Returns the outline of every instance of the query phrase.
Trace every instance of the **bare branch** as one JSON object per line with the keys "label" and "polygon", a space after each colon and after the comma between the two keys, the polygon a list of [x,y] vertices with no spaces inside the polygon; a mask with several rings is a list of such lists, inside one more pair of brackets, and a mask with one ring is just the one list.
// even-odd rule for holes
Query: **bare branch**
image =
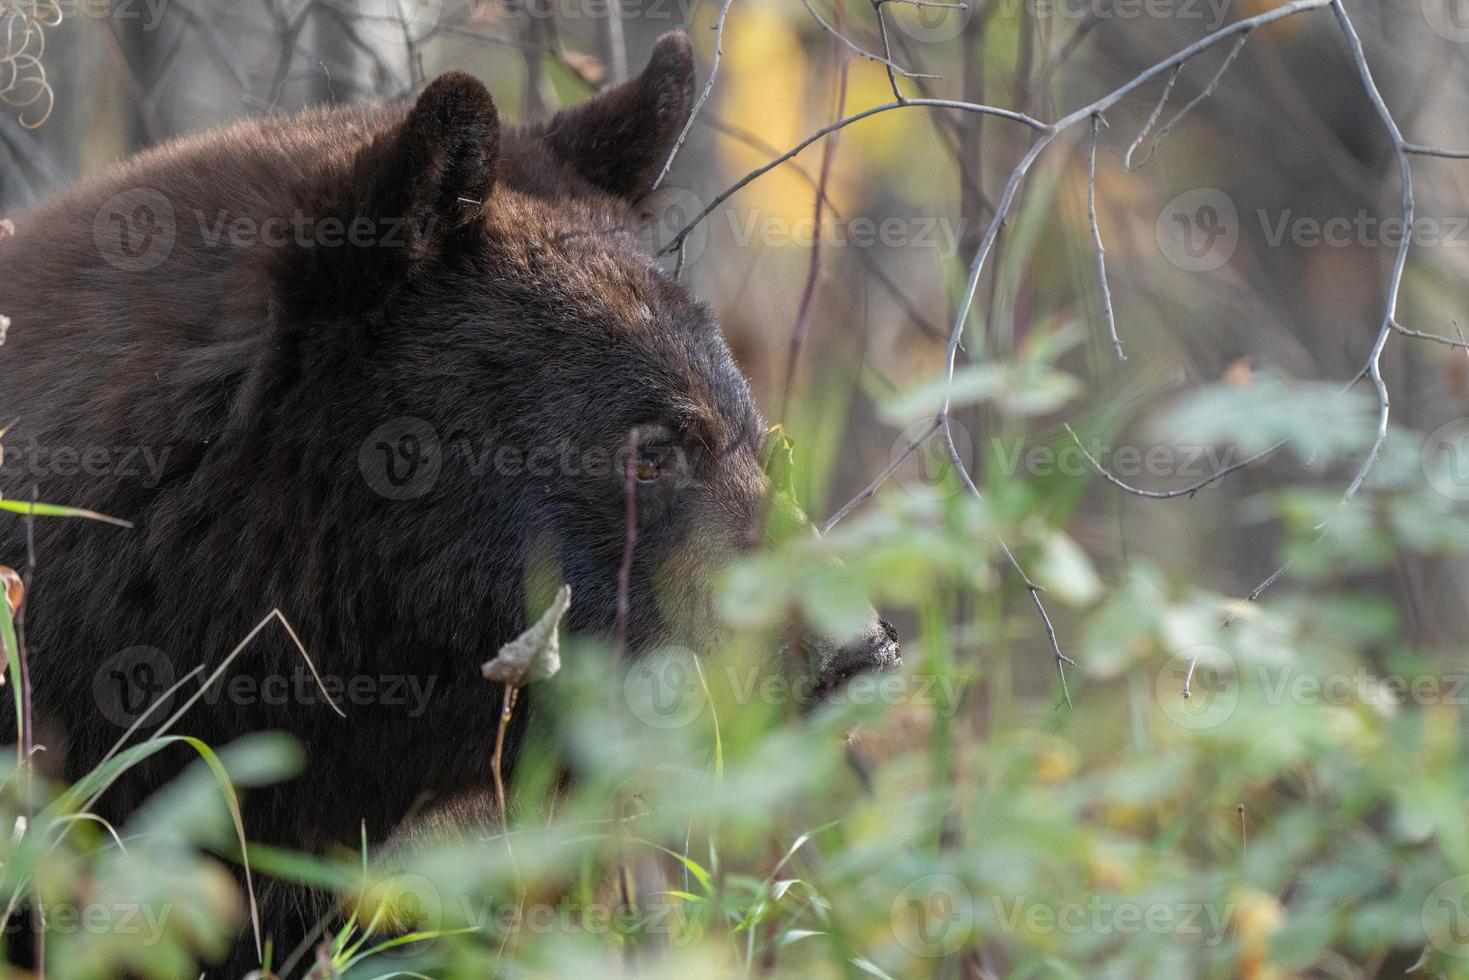
{"label": "bare branch", "polygon": [[1096,180],[1095,173],[1098,141],[1100,129],[1106,124],[1101,114],[1092,116],[1092,135],[1088,163],[1088,212],[1103,306],[1104,320],[1118,360],[1126,360],[1117,331],[1114,310],[1106,271],[1105,250],[1099,228],[1096,208],[1095,189]]}
{"label": "bare branch", "polygon": [[715,51],[708,78],[673,146],[651,189],[656,191],[667,175],[676,157],[701,110],[709,98],[716,80],[723,52],[722,47],[724,26],[733,0],[724,0],[715,25]]}
{"label": "bare branch", "polygon": [[[1155,106],[1137,135],[1129,146],[1124,159],[1125,169],[1130,171],[1134,169],[1133,157],[1135,152],[1145,139],[1160,116],[1183,68],[1181,63],[1173,68]],[[1148,155],[1135,166],[1141,166],[1151,155],[1151,149]]]}

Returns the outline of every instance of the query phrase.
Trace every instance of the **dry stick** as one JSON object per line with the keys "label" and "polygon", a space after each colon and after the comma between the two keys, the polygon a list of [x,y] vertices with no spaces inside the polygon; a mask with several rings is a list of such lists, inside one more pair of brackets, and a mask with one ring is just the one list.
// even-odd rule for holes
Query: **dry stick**
{"label": "dry stick", "polygon": [[[905,314],[928,340],[941,341],[945,335],[929,322],[878,261],[868,254],[869,249],[856,249],[856,256],[865,268],[889,293]],[[704,124],[720,133],[766,153],[774,154],[779,151],[747,131],[729,125],[716,117],[705,115]],[[792,162],[790,169],[815,189],[818,185],[817,179],[805,168]],[[827,194],[825,197],[826,206],[837,220],[842,220],[843,214]]]}
{"label": "dry stick", "polygon": [[1181,62],[1171,72],[1156,104],[1133,142],[1129,145],[1124,161],[1126,170],[1130,171],[1134,169],[1133,155],[1155,125],[1174,87],[1183,67]]}
{"label": "dry stick", "polygon": [[937,78],[940,76],[913,72],[895,64],[888,58],[869,51],[853,42],[838,29],[825,21],[816,10],[809,0],[800,0],[807,11],[820,27],[853,52],[864,58],[883,64],[889,72],[895,72],[907,78]]}
{"label": "dry stick", "polygon": [[1404,152],[1411,154],[1435,156],[1452,159],[1469,159],[1469,151],[1448,150],[1419,144],[1405,143],[1401,147]]}
{"label": "dry stick", "polygon": [[1404,336],[1432,341],[1452,348],[1469,349],[1469,342],[1465,342],[1462,338],[1458,341],[1438,335],[1415,330],[1404,327],[1395,320],[1392,323],[1392,330]]}
{"label": "dry stick", "polygon": [[1149,491],[1129,485],[1107,470],[1086,448],[1069,423],[1062,423],[1065,429],[1098,475],[1116,487],[1136,496],[1161,500],[1195,496],[1198,492],[1234,472],[1244,468],[1267,456],[1283,446],[1289,440],[1282,440],[1269,447],[1242,460],[1218,469],[1203,479],[1186,487],[1170,491]]}
{"label": "dry stick", "polygon": [[[886,103],[866,109],[815,132],[783,154],[746,175],[717,196],[700,213],[690,220],[658,254],[662,255],[673,254],[679,251],[688,235],[717,208],[748,184],[796,156],[807,147],[829,135],[857,122],[878,114],[904,108],[945,108],[991,115],[1021,123],[1042,133],[1049,129],[1045,124],[1027,114],[980,104],[940,99],[907,99],[901,102]],[[1311,0],[1319,4],[1330,0]]]}
{"label": "dry stick", "polygon": [[[956,317],[949,345],[946,378],[949,387],[938,417],[952,461],[969,489],[976,497],[983,499],[968,473],[954,443],[949,421],[950,403],[958,350],[984,264],[1001,227],[1007,218],[1019,186],[1040,153],[1061,133],[1082,121],[1104,112],[1132,92],[1165,72],[1170,72],[1191,58],[1225,39],[1299,12],[1335,4],[1336,0],[1295,0],[1267,12],[1226,26],[1189,45],[1143,72],[1105,96],[1076,110],[1045,129],[1013,170],[977,250]],[[1064,694],[1069,698],[1063,665],[1069,661],[1061,651],[1050,619],[1039,597],[1039,588],[1026,575],[1006,543],[1001,541],[1001,547],[1010,564],[1023,581],[1043,621],[1054,655]]]}
{"label": "dry stick", "polygon": [[1101,114],[1092,116],[1092,136],[1088,161],[1088,212],[1103,306],[1104,320],[1118,360],[1126,360],[1117,331],[1114,311],[1106,269],[1105,251],[1098,224],[1095,189],[1096,183],[1095,171],[1099,133],[1105,122]]}
{"label": "dry stick", "polygon": [[1225,72],[1247,42],[1252,32],[1247,31],[1239,37],[1210,80],[1201,92],[1191,100],[1159,129],[1151,143],[1145,156],[1137,163],[1137,167],[1142,167],[1151,159],[1158,148],[1177,124],[1192,110],[1210,96],[1221,80]]}
{"label": "dry stick", "polygon": [[864,501],[872,497],[881,486],[904,461],[927,441],[940,426],[940,421],[936,418],[929,421],[928,425],[918,436],[908,443],[902,451],[896,455],[885,469],[855,497],[850,500],[822,525],[819,532],[824,536],[839,522]]}
{"label": "dry stick", "polygon": [[900,103],[906,102],[906,98],[902,92],[897,80],[897,74],[892,66],[892,49],[883,10],[883,4],[886,0],[872,0],[874,12],[884,53],[886,75],[895,100]]}
{"label": "dry stick", "polygon": [[[508,821],[508,809],[503,776],[503,753],[508,727],[518,695],[518,688],[508,683],[504,685],[503,699],[492,762],[492,773],[503,838],[515,885],[516,897],[516,924],[521,921],[526,892],[522,880],[513,848]],[[497,955],[497,976],[499,963],[514,936],[518,934],[518,930],[511,930]]]}
{"label": "dry stick", "polygon": [[636,481],[636,472],[638,445],[638,435],[635,429],[629,436],[625,475],[626,527],[625,547],[618,580],[617,607],[617,652],[620,657],[627,647],[631,576],[637,534]]}
{"label": "dry stick", "polygon": [[[1261,26],[1309,10],[1331,6],[1347,37],[1360,75],[1378,114],[1392,135],[1404,175],[1405,218],[1412,219],[1411,178],[1406,158],[1411,146],[1403,140],[1374,83],[1356,32],[1339,0],[1293,0],[1274,9],[1224,27],[1174,53],[1101,98],[1047,126],[1023,113],[974,104],[934,100],[907,100],[873,107],[818,131],[780,157],[750,173],[720,195],[681,231],[663,253],[681,251],[683,240],[714,209],[753,180],[791,158],[813,142],[871,115],[909,106],[933,106],[979,112],[1027,124],[1042,134],[1015,168],[975,255],[950,340],[946,369],[951,394],[958,350],[984,262],[1011,208],[1017,188],[1041,151],[1061,133],[1089,117],[1103,113],[1140,87],[1227,38],[1248,33]],[[1386,435],[1387,393],[1380,374],[1380,355],[1393,323],[1408,243],[1406,235],[1397,254],[1384,322],[1361,376],[1370,377],[1378,394],[1380,408],[1378,432],[1372,450],[1343,498],[1350,499],[1378,459]],[[944,433],[950,456],[973,494],[979,495],[955,447],[949,425],[950,400],[948,395],[936,421]],[[1019,567],[1010,549],[1001,542],[1003,551],[1025,583],[1045,623],[1059,667],[1064,661],[1036,587]],[[1249,594],[1252,601],[1286,572],[1283,567]],[[864,491],[861,500],[875,492],[875,487]],[[1422,152],[1428,148],[1412,146],[1411,152]]]}
{"label": "dry stick", "polygon": [[[34,510],[38,488],[33,487],[30,512],[26,515],[26,565],[22,578],[23,589],[20,603],[15,614],[19,676],[15,682],[20,684],[22,710],[20,739],[21,765],[25,782],[25,810],[27,828],[34,822],[34,792],[33,769],[31,760],[34,749],[32,691],[27,650],[26,629],[27,614],[37,561],[34,530],[35,518]],[[44,909],[38,894],[31,911],[34,934],[33,943],[37,977],[45,978],[45,934]]]}
{"label": "dry stick", "polygon": [[[1405,332],[1396,322],[1396,310],[1412,236],[1404,234],[1396,250],[1381,324],[1365,364],[1348,387],[1365,377],[1371,380],[1378,402],[1378,421],[1372,446],[1340,501],[1344,506],[1356,494],[1378,461],[1387,436],[1390,410],[1389,392],[1381,374],[1381,355],[1388,339],[1394,332]],[[1377,86],[1354,26],[1340,0],[1331,0],[1330,6],[1347,40],[1358,75],[1378,117],[1392,141],[1402,180],[1402,219],[1404,228],[1412,228],[1415,208],[1409,152],[1415,152],[1403,137]],[[1288,562],[1276,570],[1246,596],[1246,601],[1253,602],[1284,575],[1290,566]],[[1236,616],[1231,615],[1223,625],[1229,626]],[[1321,529],[1323,536],[1326,532],[1324,523]]]}
{"label": "dry stick", "polygon": [[708,78],[673,146],[661,170],[652,185],[651,190],[657,190],[668,173],[678,153],[685,141],[697,117],[710,96],[716,80],[722,55],[722,42],[725,23],[733,0],[724,0],[715,25],[715,51]]}
{"label": "dry stick", "polygon": [[[823,144],[821,164],[813,209],[813,238],[808,272],[792,333],[779,414],[778,418],[786,421],[801,352],[809,326],[821,267],[821,232],[827,189],[839,141],[838,135]],[[838,63],[838,84],[834,114],[837,120],[843,118],[847,91],[849,62],[845,48],[836,45],[835,52]],[[835,13],[838,24],[843,26],[844,12],[841,0],[836,0]]]}
{"label": "dry stick", "polygon": [[[1356,493],[1378,460],[1387,435],[1389,412],[1388,391],[1382,378],[1380,365],[1382,352],[1392,330],[1412,235],[1405,234],[1399,244],[1395,255],[1382,322],[1368,359],[1366,371],[1377,393],[1379,401],[1379,418],[1377,432],[1371,449],[1343,496],[1344,503]],[[1392,140],[1402,178],[1402,219],[1404,228],[1413,228],[1415,204],[1410,161],[1404,147],[1405,141],[1377,86],[1365,57],[1360,39],[1340,0],[1333,0],[1332,9],[1348,41],[1361,81],[1383,125]]]}

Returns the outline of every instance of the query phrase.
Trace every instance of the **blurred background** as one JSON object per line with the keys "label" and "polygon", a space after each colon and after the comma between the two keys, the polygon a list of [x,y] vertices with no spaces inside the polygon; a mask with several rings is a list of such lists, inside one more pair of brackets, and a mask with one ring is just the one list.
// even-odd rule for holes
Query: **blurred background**
{"label": "blurred background", "polygon": [[[1048,794],[1078,772],[1107,772],[1103,824],[1130,839],[1091,880],[1104,889],[1169,827],[1215,856],[1236,831],[1234,800],[1269,810],[1280,798],[1317,807],[1316,858],[1331,870],[1353,844],[1331,827],[1333,763],[1306,774],[1311,745],[1339,744],[1379,780],[1355,816],[1367,822],[1398,770],[1337,716],[1268,750],[1283,714],[1241,712],[1228,738],[1169,756],[1176,728],[1154,741],[1142,719],[1168,711],[1177,673],[1128,674],[1218,639],[1218,618],[1289,560],[1280,607],[1293,626],[1251,634],[1241,659],[1297,656],[1385,671],[1409,658],[1416,673],[1461,670],[1469,621],[1469,532],[1462,502],[1469,498],[1469,360],[1464,349],[1393,336],[1382,359],[1393,426],[1359,513],[1324,544],[1320,532],[1371,444],[1376,405],[1333,396],[1362,370],[1386,310],[1402,195],[1397,159],[1331,11],[1318,8],[1257,29],[1211,87],[1233,44],[1218,44],[1108,108],[1095,151],[1095,210],[1124,362],[1109,340],[1089,213],[1091,126],[1079,124],[1046,149],[1028,175],[979,280],[958,361],[970,394],[954,410],[956,446],[1021,560],[1046,593],[1061,647],[1078,662],[1067,713],[1043,626],[988,533],[948,543],[983,554],[954,592],[954,630],[937,628],[910,587],[891,614],[934,662],[937,637],[973,681],[958,728],[991,736],[1023,714],[1031,728],[1079,736],[1015,755]],[[575,0],[0,0],[0,214],[23,226],[27,206],[152,145],[241,118],[355,100],[407,98],[445,69],[465,69],[488,82],[505,120],[534,121],[638,72],[658,35],[684,29],[694,38],[701,87],[714,67],[721,11],[726,9],[717,79],[649,212],[648,242],[662,246],[732,185],[837,118],[904,97],[964,100],[1020,110],[1048,122],[1094,100],[1209,32],[1280,5],[1266,0],[991,0],[967,7],[842,0]],[[930,415],[968,268],[1008,178],[1036,134],[1013,121],[907,105],[851,124],[724,199],[687,239],[680,276],[713,308],[768,417],[792,442],[796,494],[819,524],[893,461]],[[1408,142],[1469,149],[1469,9],[1459,0],[1347,0],[1374,78]],[[1469,161],[1414,156],[1415,229],[1397,317],[1408,328],[1459,339],[1469,270]],[[1347,927],[1295,957],[1325,976],[1377,976],[1392,944],[1411,945],[1422,896],[1404,884],[1401,910]],[[910,456],[853,522],[881,507],[945,506],[962,492],[932,445]],[[1441,860],[1423,842],[1463,816],[1462,766],[1450,764],[1430,821],[1393,839],[1430,866],[1469,871],[1463,839]],[[1160,493],[1189,486],[1287,435],[1297,444],[1194,494],[1147,500],[1098,478],[1066,427],[1128,485]],[[1310,890],[1256,861],[1250,880],[1288,906]],[[929,721],[898,713],[874,754],[929,737]],[[1401,858],[1387,855],[1364,880],[1389,890]],[[1327,969],[1326,942],[1341,942],[1361,970]],[[1195,776],[1208,808],[1169,796]],[[1090,785],[1074,803],[1078,827],[1094,818]],[[1057,835],[1069,847],[1088,832],[1069,826]],[[1216,975],[1286,976],[1230,966]],[[1464,738],[1456,706],[1447,741]],[[1164,957],[1157,976],[1185,976]]]}

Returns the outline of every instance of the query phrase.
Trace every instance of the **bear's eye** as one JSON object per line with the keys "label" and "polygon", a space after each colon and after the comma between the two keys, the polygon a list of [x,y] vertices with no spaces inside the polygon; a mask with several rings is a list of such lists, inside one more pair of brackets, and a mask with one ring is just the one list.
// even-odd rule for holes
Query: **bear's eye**
{"label": "bear's eye", "polygon": [[655,482],[661,474],[661,467],[658,460],[648,455],[643,455],[635,462],[634,475],[636,480],[643,483]]}

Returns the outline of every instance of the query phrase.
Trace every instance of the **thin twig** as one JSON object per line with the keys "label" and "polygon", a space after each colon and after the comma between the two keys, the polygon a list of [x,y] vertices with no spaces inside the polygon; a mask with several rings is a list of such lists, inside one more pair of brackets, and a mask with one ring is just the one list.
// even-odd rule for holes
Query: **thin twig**
{"label": "thin twig", "polygon": [[631,578],[637,535],[636,478],[638,448],[638,434],[635,429],[629,436],[625,475],[625,506],[626,526],[624,551],[618,579],[617,608],[617,651],[620,656],[627,648],[629,623]]}
{"label": "thin twig", "polygon": [[1098,114],[1092,117],[1092,136],[1088,161],[1088,212],[1103,307],[1104,321],[1118,361],[1126,360],[1117,331],[1114,311],[1106,269],[1105,250],[1100,232],[1096,207],[1096,162],[1099,134],[1106,121]]}
{"label": "thin twig", "polygon": [[1269,455],[1286,444],[1287,440],[1282,440],[1267,448],[1235,463],[1222,467],[1199,481],[1186,487],[1170,491],[1150,491],[1134,487],[1126,483],[1107,470],[1086,448],[1068,422],[1062,425],[1098,475],[1113,485],[1126,492],[1141,497],[1162,500],[1195,496],[1200,490],[1208,487],[1230,474],[1244,468]]}
{"label": "thin twig", "polygon": [[715,49],[709,75],[663,166],[652,185],[651,190],[657,190],[667,175],[678,153],[711,93],[716,80],[723,53],[722,49],[723,33],[727,17],[734,0],[724,0],[715,25]]}
{"label": "thin twig", "polygon": [[[808,272],[791,337],[780,409],[778,419],[787,419],[800,357],[809,325],[820,275],[822,251],[821,245],[823,218],[827,189],[839,142],[839,134],[823,144],[821,164],[813,208],[813,236]],[[838,79],[834,115],[839,121],[844,115],[847,90],[849,64],[846,49],[837,44],[835,52]],[[839,26],[844,26],[844,10],[841,0],[835,0],[834,12]]]}
{"label": "thin twig", "polygon": [[913,72],[895,64],[890,59],[867,50],[853,42],[838,29],[822,18],[809,0],[800,0],[807,11],[819,26],[852,52],[864,58],[884,65],[889,72],[894,72],[907,78],[937,78],[940,76]]}
{"label": "thin twig", "polygon": [[1225,72],[1247,42],[1252,32],[1246,31],[1239,36],[1234,45],[1225,57],[1213,76],[1201,92],[1191,100],[1162,126],[1156,134],[1143,158],[1137,162],[1136,167],[1141,168],[1152,158],[1159,146],[1179,122],[1192,110],[1210,96],[1221,80]]}
{"label": "thin twig", "polygon": [[1133,157],[1135,152],[1144,141],[1161,114],[1183,68],[1183,64],[1179,63],[1172,70],[1159,98],[1152,111],[1134,140],[1129,146],[1124,159],[1125,169],[1129,171],[1134,170]]}

